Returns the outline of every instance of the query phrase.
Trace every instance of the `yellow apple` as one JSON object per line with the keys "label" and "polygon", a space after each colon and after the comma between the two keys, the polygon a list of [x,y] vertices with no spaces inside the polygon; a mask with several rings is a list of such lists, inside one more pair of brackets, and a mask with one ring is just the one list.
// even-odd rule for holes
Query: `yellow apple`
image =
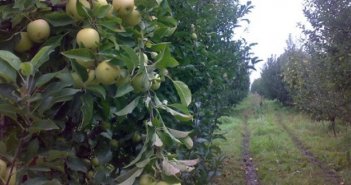
{"label": "yellow apple", "polygon": [[145,174],[141,176],[139,180],[139,184],[142,185],[150,185],[154,184],[154,179],[151,175],[147,174]]}
{"label": "yellow apple", "polygon": [[97,81],[103,83],[101,84],[110,85],[116,82],[118,79],[120,75],[120,68],[112,65],[107,61],[104,61],[100,63],[95,70],[95,73]]}
{"label": "yellow apple", "polygon": [[37,43],[41,43],[43,42],[49,37],[50,33],[50,27],[46,20],[41,19],[37,19],[37,20],[30,22],[27,26],[27,32],[29,37],[33,42]]}
{"label": "yellow apple", "polygon": [[81,47],[85,47],[91,49],[96,49],[98,46],[100,42],[100,38],[99,34],[95,29],[91,28],[83,28],[85,29],[81,29],[77,34],[76,38],[77,44]]}
{"label": "yellow apple", "polygon": [[[83,20],[83,17],[80,16],[77,10],[77,0],[68,0],[68,2],[66,4],[66,13],[72,17],[76,20]],[[86,0],[79,0],[79,1],[85,8],[90,9],[90,3]]]}
{"label": "yellow apple", "polygon": [[21,53],[25,52],[31,49],[33,45],[33,42],[31,41],[27,32],[21,32],[20,35],[21,33],[21,38],[19,42],[17,44],[15,48],[15,51]]}
{"label": "yellow apple", "polygon": [[130,14],[123,16],[123,20],[126,25],[130,26],[134,26],[138,25],[141,21],[141,16],[138,10],[134,9]]}
{"label": "yellow apple", "polygon": [[7,170],[7,166],[6,162],[0,159],[0,179],[3,178],[4,179],[6,177],[7,173],[6,174]]}
{"label": "yellow apple", "polygon": [[93,3],[95,6],[99,6],[108,5],[108,2],[105,0],[94,0]]}
{"label": "yellow apple", "polygon": [[113,0],[112,4],[114,9],[115,9],[116,12],[117,10],[118,15],[121,16],[125,16],[131,13],[134,9],[134,4],[135,6],[134,0]]}

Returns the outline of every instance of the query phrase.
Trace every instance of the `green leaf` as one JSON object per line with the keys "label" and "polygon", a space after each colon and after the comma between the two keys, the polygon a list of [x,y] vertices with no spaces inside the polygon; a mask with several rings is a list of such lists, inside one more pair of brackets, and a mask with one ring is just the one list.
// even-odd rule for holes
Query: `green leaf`
{"label": "green leaf", "polygon": [[124,55],[121,57],[122,59],[126,64],[128,69],[132,69],[136,67],[137,65],[138,67],[139,62],[139,58],[135,51],[131,48],[127,46],[121,46],[121,47],[124,51]]}
{"label": "green leaf", "polygon": [[66,165],[67,163],[67,167],[74,171],[79,171],[85,173],[88,171],[88,170],[83,161],[82,162],[79,158],[73,157],[69,157],[67,160]]}
{"label": "green leaf", "polygon": [[95,16],[95,17],[99,18],[103,18],[107,16],[112,8],[112,6],[110,5],[98,5],[94,10],[93,8],[93,13]]}
{"label": "green leaf", "polygon": [[31,62],[33,65],[34,69],[39,69],[40,66],[49,60],[49,56],[54,50],[55,49],[51,46],[45,46],[41,48],[32,59]]}
{"label": "green leaf", "polygon": [[156,67],[160,69],[166,68],[169,67],[175,67],[180,64],[172,57],[169,47],[169,43],[159,43],[161,44],[154,45],[152,46],[152,50],[158,52],[159,54],[157,55],[156,62]]}
{"label": "green leaf", "polygon": [[7,63],[2,60],[0,60],[0,82],[16,82],[17,74],[16,70],[13,68]]}
{"label": "green leaf", "polygon": [[121,19],[117,17],[113,17],[113,18],[104,19],[99,21],[98,23],[103,27],[111,31],[116,32],[120,32],[121,30],[121,25],[122,21]]}
{"label": "green leaf", "polygon": [[52,161],[58,159],[64,159],[68,157],[69,156],[73,156],[73,154],[71,152],[59,150],[49,150],[45,155],[47,159],[47,161]]}
{"label": "green leaf", "polygon": [[41,87],[43,86],[55,77],[57,73],[50,73],[42,75],[37,79],[36,84],[35,86],[37,87]]}
{"label": "green leaf", "polygon": [[118,87],[117,91],[115,96],[116,98],[124,96],[125,94],[129,94],[128,93],[133,91],[134,89],[129,83]]}
{"label": "green leaf", "polygon": [[73,59],[84,62],[90,62],[95,60],[94,58],[94,54],[92,53],[90,49],[86,48],[77,48],[79,49],[74,49],[63,52],[62,53],[64,56],[70,59]]}
{"label": "green leaf", "polygon": [[172,81],[176,89],[182,104],[186,105],[187,107],[191,103],[192,99],[191,91],[190,90],[186,84],[184,82],[180,81]]}
{"label": "green leaf", "polygon": [[75,22],[67,13],[63,12],[53,12],[51,13],[46,15],[45,17],[47,21],[55,27],[70,25],[74,23]]}
{"label": "green leaf", "polygon": [[15,55],[12,53],[8,51],[2,50],[0,50],[0,59],[8,63],[11,67],[17,71],[20,69],[21,60]]}
{"label": "green leaf", "polygon": [[82,115],[82,122],[79,128],[79,129],[84,128],[91,123],[93,117],[93,113],[94,103],[93,98],[90,94],[86,94],[81,97],[82,107],[81,106]]}
{"label": "green leaf", "polygon": [[7,148],[6,144],[2,141],[0,141],[0,154],[2,154],[6,153],[7,149]]}
{"label": "green leaf", "polygon": [[136,167],[132,169],[127,171],[127,172],[122,174],[115,179],[116,180],[118,185],[133,185],[136,178],[137,177],[141,175],[143,171],[143,168],[138,168]]}
{"label": "green leaf", "polygon": [[177,120],[182,121],[189,121],[193,119],[193,116],[189,114],[184,114],[174,110],[168,107],[165,107],[167,108],[163,108],[177,119]]}
{"label": "green leaf", "polygon": [[170,133],[175,137],[179,139],[182,138],[186,138],[191,132],[188,131],[184,132],[186,131],[182,131],[171,129],[169,128]]}
{"label": "green leaf", "polygon": [[139,102],[140,97],[138,97],[136,98],[125,107],[121,110],[115,113],[118,116],[122,116],[132,113],[132,112],[137,106]]}
{"label": "green leaf", "polygon": [[42,131],[47,131],[56,130],[60,128],[52,121],[53,120],[47,119],[45,120],[40,120],[39,122],[35,122],[32,127],[29,128],[29,131],[33,133],[39,132]]}
{"label": "green leaf", "polygon": [[31,62],[23,62],[22,64],[21,62],[20,69],[21,67],[21,72],[24,76],[28,76],[32,75],[34,71],[33,70],[33,66]]}
{"label": "green leaf", "polygon": [[32,178],[28,180],[24,183],[21,185],[61,185],[61,183],[56,179],[50,180],[44,177],[35,177],[37,178]]}
{"label": "green leaf", "polygon": [[93,92],[94,93],[98,95],[104,99],[106,99],[106,91],[104,87],[100,85],[96,85],[94,86],[88,86],[86,89]]}
{"label": "green leaf", "polygon": [[0,113],[4,115],[9,117],[15,121],[17,121],[17,114],[22,114],[22,111],[16,107],[12,105],[5,103],[0,103]]}

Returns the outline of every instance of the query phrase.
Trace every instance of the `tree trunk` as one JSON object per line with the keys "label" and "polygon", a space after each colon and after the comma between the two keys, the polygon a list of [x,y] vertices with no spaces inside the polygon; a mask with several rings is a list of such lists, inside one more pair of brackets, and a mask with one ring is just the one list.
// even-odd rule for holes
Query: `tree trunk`
{"label": "tree trunk", "polygon": [[334,137],[337,137],[336,130],[335,129],[336,125],[335,121],[335,117],[331,119],[332,127],[334,135]]}

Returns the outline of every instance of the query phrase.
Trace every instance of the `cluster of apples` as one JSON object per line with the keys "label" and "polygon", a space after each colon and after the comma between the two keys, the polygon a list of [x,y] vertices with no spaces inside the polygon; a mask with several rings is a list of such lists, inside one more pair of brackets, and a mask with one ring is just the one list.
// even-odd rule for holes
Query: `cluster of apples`
{"label": "cluster of apples", "polygon": [[38,20],[31,21],[27,26],[26,32],[21,32],[21,38],[19,42],[17,44],[15,48],[15,51],[21,53],[28,51],[32,48],[34,43],[43,43],[50,35],[50,27],[46,20],[40,19],[36,19]]}
{"label": "cluster of apples", "polygon": [[[1,184],[6,184],[6,182],[10,175],[10,171],[11,169],[7,167],[7,163],[1,159],[0,160],[0,178]],[[14,167],[10,178],[9,185],[15,185],[16,183],[16,168]]]}
{"label": "cluster of apples", "polygon": [[[108,16],[113,16],[113,11],[114,11],[118,14],[116,15],[122,18],[124,23],[129,26],[134,26],[140,23],[141,19],[141,16],[139,12],[136,8],[135,5],[134,0],[113,0],[112,5],[113,9],[110,11]],[[67,4],[66,5],[66,11],[68,15],[69,15],[76,20],[83,20],[83,17],[79,15],[76,5],[77,4],[77,0],[68,0]],[[93,6],[102,6],[107,5],[112,6],[105,0],[94,0],[93,2]],[[90,3],[86,0],[79,0],[79,1],[86,9],[90,9],[91,7]]]}
{"label": "cluster of apples", "polygon": [[[80,88],[101,83],[105,85],[109,85],[113,84],[122,85],[130,81],[136,92],[144,92],[150,89],[157,90],[160,86],[160,79],[159,75],[155,75],[150,82],[149,78],[147,74],[138,74],[131,79],[127,70],[110,64],[107,60],[100,62],[95,69],[92,69],[95,65],[94,61],[89,62],[75,61],[88,69],[88,79],[84,82],[77,73],[71,73],[76,87]],[[93,6],[103,6],[108,5],[114,7],[112,8],[108,16],[113,16],[113,10],[120,17],[121,17],[125,25],[130,26],[134,26],[140,23],[141,19],[141,15],[135,6],[134,0],[113,0],[112,5],[109,5],[106,0],[97,0],[93,2]],[[88,48],[94,51],[98,48],[100,41],[100,34],[93,28],[82,28],[77,34],[76,39],[78,46]],[[66,13],[76,20],[82,20],[83,18],[78,13],[76,5],[77,4],[77,0],[69,0],[66,5]],[[90,3],[86,0],[79,0],[79,1],[85,8],[90,9]],[[143,54],[146,66],[149,58],[144,54]]]}
{"label": "cluster of apples", "polygon": [[[84,82],[76,72],[72,73],[72,77],[74,81],[75,86],[79,88],[84,87],[88,85],[95,85],[99,83],[106,85],[110,85],[115,83],[122,84],[128,81],[128,73],[126,69],[122,69],[116,66],[111,65],[107,60],[99,62],[95,69],[92,69],[95,65],[94,61],[87,62],[78,60],[76,62],[85,67],[88,68],[88,79]],[[83,28],[77,33],[76,38],[77,43],[79,47],[83,47],[88,48],[94,51],[97,49],[100,43],[100,36],[98,32],[93,28]],[[120,17],[127,16],[127,21],[128,20],[135,15],[135,10],[139,16],[137,21],[133,20],[133,26],[137,25],[141,20],[139,12],[135,8],[134,4],[134,0],[114,0],[113,3],[113,9],[110,11],[108,16],[112,16],[113,12],[111,11],[115,10]],[[77,8],[77,0],[68,0],[66,7],[66,13],[76,20],[79,21],[83,20],[83,17],[79,15]],[[93,0],[93,6],[104,6],[109,5],[106,0]],[[78,0],[86,9],[90,9],[90,3],[86,0]]]}

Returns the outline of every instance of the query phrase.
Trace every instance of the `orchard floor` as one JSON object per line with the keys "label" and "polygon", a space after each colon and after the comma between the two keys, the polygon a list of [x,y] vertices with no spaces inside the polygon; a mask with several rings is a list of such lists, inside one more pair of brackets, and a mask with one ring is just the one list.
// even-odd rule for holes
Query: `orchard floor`
{"label": "orchard floor", "polygon": [[337,127],[337,137],[334,137],[328,122],[317,122],[313,121],[306,115],[289,108],[282,107],[278,102],[273,101],[263,100],[258,96],[251,95],[231,111],[230,116],[225,116],[221,118],[221,132],[225,134],[227,140],[217,140],[216,142],[222,149],[226,157],[223,163],[221,175],[215,178],[212,184],[217,185],[254,185],[258,184],[267,185],[327,185],[340,184],[351,185],[351,127],[339,123]]}

